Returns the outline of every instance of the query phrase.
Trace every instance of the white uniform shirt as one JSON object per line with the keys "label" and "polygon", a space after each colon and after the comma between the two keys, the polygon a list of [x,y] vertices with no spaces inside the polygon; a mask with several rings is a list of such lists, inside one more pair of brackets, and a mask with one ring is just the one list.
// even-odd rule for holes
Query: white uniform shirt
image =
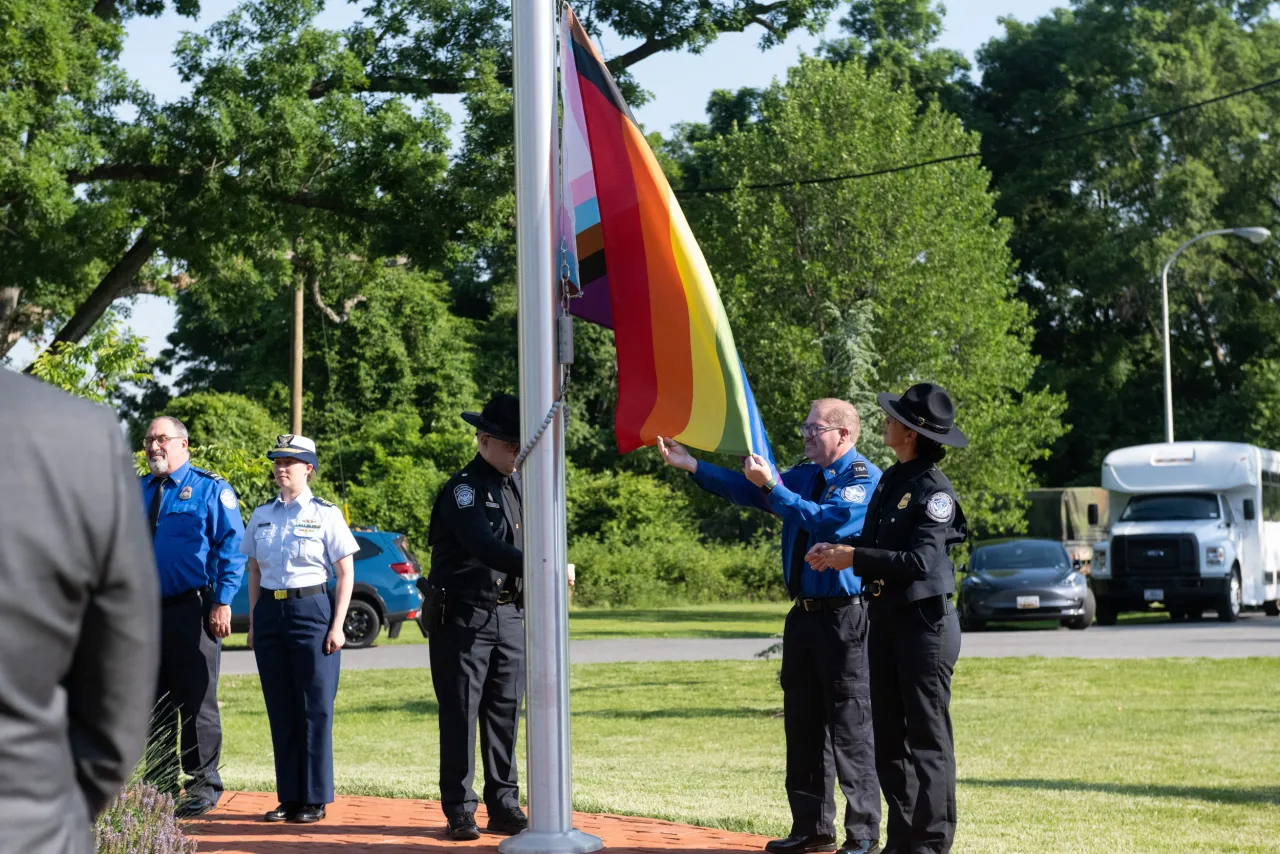
{"label": "white uniform shirt", "polygon": [[358,546],[340,510],[335,506],[314,497],[309,489],[305,489],[295,501],[286,504],[281,496],[256,508],[248,524],[240,549],[243,554],[257,561],[261,572],[261,587],[270,590],[304,587],[327,583],[330,565],[358,551]]}

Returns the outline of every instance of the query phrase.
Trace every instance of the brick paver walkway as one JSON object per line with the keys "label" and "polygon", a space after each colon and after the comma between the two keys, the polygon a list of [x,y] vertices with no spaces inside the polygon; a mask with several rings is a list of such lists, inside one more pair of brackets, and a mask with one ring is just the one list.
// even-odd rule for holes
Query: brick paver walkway
{"label": "brick paver walkway", "polygon": [[[443,833],[445,822],[438,801],[339,796],[327,809],[327,819],[313,825],[271,824],[261,821],[262,814],[278,805],[274,794],[226,792],[215,811],[202,818],[182,823],[184,830],[198,840],[198,851],[234,854],[344,854],[375,851],[379,854],[441,854],[462,849],[494,851],[502,837],[483,833],[479,841],[462,843],[445,840]],[[641,818],[575,813],[574,822],[576,828],[603,838],[608,851],[630,854],[656,854],[667,851],[756,853],[762,851],[766,838]],[[476,819],[483,829],[486,820],[482,806]]]}

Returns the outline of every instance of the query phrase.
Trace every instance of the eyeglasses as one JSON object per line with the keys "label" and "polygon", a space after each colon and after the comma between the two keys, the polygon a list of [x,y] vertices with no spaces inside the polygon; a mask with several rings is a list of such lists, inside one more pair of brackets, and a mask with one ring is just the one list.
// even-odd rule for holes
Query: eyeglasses
{"label": "eyeglasses", "polygon": [[160,435],[152,437],[144,437],[143,442],[143,447],[146,448],[154,446],[163,447],[169,442],[181,437]]}
{"label": "eyeglasses", "polygon": [[831,426],[815,425],[804,423],[797,426],[798,433],[806,440],[811,439],[822,433],[834,430],[844,429],[839,426]]}

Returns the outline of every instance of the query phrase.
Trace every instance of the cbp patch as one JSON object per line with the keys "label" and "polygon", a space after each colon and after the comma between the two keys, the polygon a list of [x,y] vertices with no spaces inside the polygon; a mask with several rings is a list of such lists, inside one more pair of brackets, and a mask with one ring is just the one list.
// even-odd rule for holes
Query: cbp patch
{"label": "cbp patch", "polygon": [[951,496],[944,492],[938,492],[929,498],[926,504],[926,514],[933,520],[939,522],[948,522],[951,518],[955,507]]}
{"label": "cbp patch", "polygon": [[851,485],[843,488],[840,493],[843,500],[850,503],[859,504],[864,503],[866,499],[866,491],[864,486],[860,485]]}
{"label": "cbp patch", "polygon": [[228,510],[235,510],[238,506],[237,500],[232,490],[228,489],[221,490],[219,498],[221,504]]}
{"label": "cbp patch", "polygon": [[473,506],[475,501],[475,491],[469,484],[459,484],[454,490],[455,501],[458,508],[465,508]]}

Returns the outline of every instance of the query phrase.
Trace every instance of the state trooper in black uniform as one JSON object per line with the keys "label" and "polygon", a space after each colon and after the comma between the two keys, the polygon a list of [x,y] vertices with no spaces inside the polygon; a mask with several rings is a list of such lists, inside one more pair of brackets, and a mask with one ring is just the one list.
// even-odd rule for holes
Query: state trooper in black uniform
{"label": "state trooper in black uniform", "polygon": [[516,396],[501,393],[488,402],[481,413],[465,412],[461,416],[477,430],[478,454],[445,484],[436,499],[430,524],[431,566],[426,585],[432,680],[439,707],[441,800],[451,840],[470,840],[480,837],[474,816],[479,801],[472,787],[477,720],[479,724],[489,831],[510,835],[527,828],[527,819],[520,807],[514,747],[525,686],[522,580],[523,573],[520,486],[515,464],[519,451],[519,405]]}
{"label": "state trooper in black uniform", "polygon": [[899,460],[885,472],[871,500],[862,532],[839,545],[819,544],[808,555],[811,566],[838,569],[852,567],[869,597],[868,658],[877,773],[888,807],[885,854],[943,854],[950,851],[956,829],[955,756],[949,708],[951,679],[960,648],[959,624],[951,599],[954,593],[954,569],[948,550],[967,539],[967,523],[949,479],[936,467],[946,454],[943,446],[964,447],[968,440],[954,425],[954,407],[948,394],[937,385],[921,382],[901,396],[883,393],[878,400],[887,415],[883,438]]}

